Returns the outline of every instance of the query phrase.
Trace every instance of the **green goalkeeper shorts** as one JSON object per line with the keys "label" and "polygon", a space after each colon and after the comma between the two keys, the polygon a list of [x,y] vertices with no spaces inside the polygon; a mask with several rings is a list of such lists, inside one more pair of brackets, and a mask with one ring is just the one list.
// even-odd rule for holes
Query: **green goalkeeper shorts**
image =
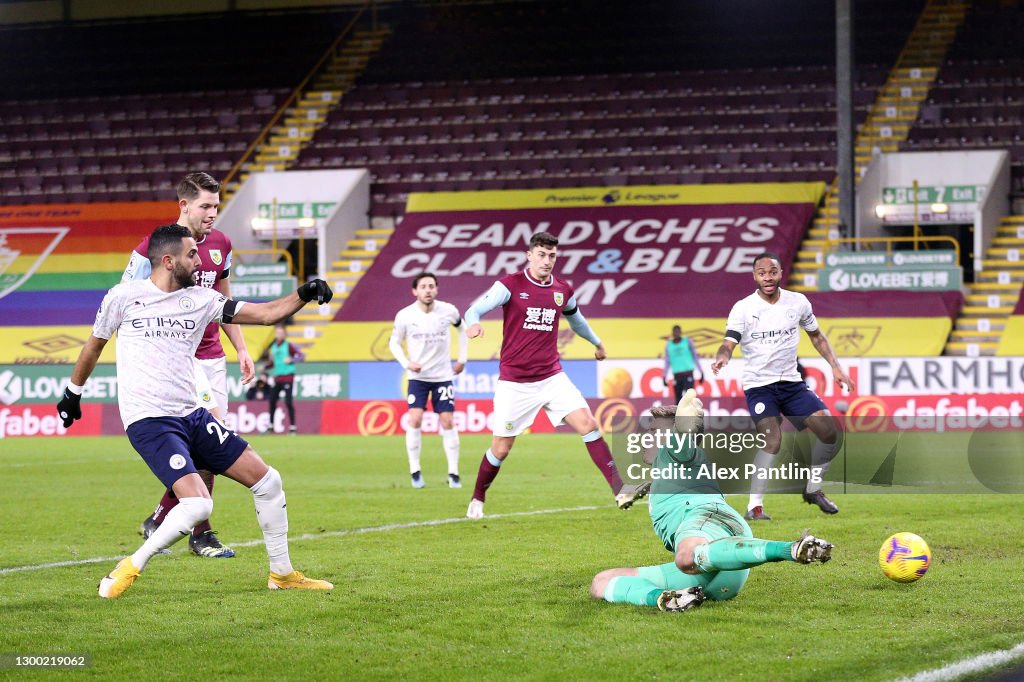
{"label": "green goalkeeper shorts", "polygon": [[674,553],[678,542],[687,537],[702,537],[710,542],[727,537],[753,537],[751,529],[741,515],[725,502],[721,496],[703,495],[671,495],[662,500],[656,505],[652,504],[651,511],[654,530],[669,551]]}

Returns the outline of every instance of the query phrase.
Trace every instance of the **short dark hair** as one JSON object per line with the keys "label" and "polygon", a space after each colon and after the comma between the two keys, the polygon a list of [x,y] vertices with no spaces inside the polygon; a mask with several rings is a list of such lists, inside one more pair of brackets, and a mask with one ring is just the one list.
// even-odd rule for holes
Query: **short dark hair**
{"label": "short dark hair", "polygon": [[196,171],[188,174],[180,181],[176,189],[178,200],[184,199],[188,201],[192,201],[198,197],[202,191],[207,191],[211,193],[219,193],[221,187],[219,182],[206,172]]}
{"label": "short dark hair", "polygon": [[680,325],[674,325],[671,330],[673,332],[679,331],[680,332],[682,331]]}
{"label": "short dark hair", "polygon": [[185,238],[192,238],[192,232],[187,228],[177,224],[170,224],[157,227],[150,236],[148,250],[148,255],[151,265],[155,269],[165,254],[177,254],[181,246],[181,240]]}
{"label": "short dark hair", "polygon": [[531,250],[537,246],[542,246],[547,248],[556,247],[559,242],[557,238],[550,233],[542,231],[532,235],[529,244],[529,250]]}
{"label": "short dark hair", "polygon": [[756,268],[756,263],[763,259],[770,259],[774,260],[779,263],[780,269],[782,266],[782,262],[779,256],[775,253],[766,251],[762,253],[755,257],[752,266],[754,268]]}
{"label": "short dark hair", "polygon": [[435,284],[437,286],[438,280],[435,274],[430,272],[425,271],[418,274],[413,278],[412,283],[412,289],[416,289],[420,281],[425,278],[430,278],[434,279]]}

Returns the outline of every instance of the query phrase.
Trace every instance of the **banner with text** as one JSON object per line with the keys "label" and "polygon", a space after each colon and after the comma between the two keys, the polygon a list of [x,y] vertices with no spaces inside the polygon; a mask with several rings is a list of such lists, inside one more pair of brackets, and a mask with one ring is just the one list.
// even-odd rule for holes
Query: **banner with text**
{"label": "banner with text", "polygon": [[463,310],[498,278],[524,268],[529,239],[535,232],[546,231],[559,238],[557,275],[573,283],[579,303],[589,317],[662,316],[671,298],[689,294],[686,306],[692,316],[725,316],[735,301],[750,293],[752,259],[761,252],[773,251],[789,266],[823,191],[822,183],[785,183],[781,184],[560,189],[510,192],[447,193],[411,197],[405,218],[336,316],[337,321],[391,320],[395,311],[380,301],[409,302],[412,276],[426,270],[439,276],[440,297]]}

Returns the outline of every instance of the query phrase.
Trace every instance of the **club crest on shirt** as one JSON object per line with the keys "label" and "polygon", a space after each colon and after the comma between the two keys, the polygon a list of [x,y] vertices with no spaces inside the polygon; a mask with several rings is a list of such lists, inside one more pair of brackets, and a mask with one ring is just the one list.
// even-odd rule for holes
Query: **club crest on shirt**
{"label": "club crest on shirt", "polygon": [[215,265],[221,265],[223,261],[222,251],[218,249],[210,249],[209,254],[212,261]]}
{"label": "club crest on shirt", "polygon": [[557,306],[561,307],[564,303],[564,292],[554,292],[553,297],[554,295],[554,301]]}
{"label": "club crest on shirt", "polygon": [[195,301],[188,297],[181,297],[179,300],[179,305],[181,309],[187,312],[192,311],[195,307]]}

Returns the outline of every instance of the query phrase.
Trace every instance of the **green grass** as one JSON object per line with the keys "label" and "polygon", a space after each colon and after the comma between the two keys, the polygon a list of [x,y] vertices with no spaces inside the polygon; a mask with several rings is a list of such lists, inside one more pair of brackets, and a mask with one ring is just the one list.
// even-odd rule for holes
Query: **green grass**
{"label": "green grass", "polygon": [[[233,560],[195,558],[178,546],[170,557],[157,557],[122,600],[97,598],[96,585],[114,561],[0,574],[0,653],[90,653],[94,663],[85,675],[142,679],[185,677],[272,679],[365,678],[487,679],[891,679],[1024,641],[1019,519],[1024,513],[1024,497],[998,495],[838,495],[841,514],[827,518],[793,496],[769,496],[774,522],[753,527],[757,536],[794,539],[806,526],[837,545],[833,561],[825,565],[772,564],[754,569],[740,597],[679,615],[595,601],[587,595],[591,577],[603,568],[659,563],[670,559],[652,532],[645,505],[624,514],[613,509],[607,488],[575,436],[523,437],[492,489],[486,511],[494,515],[563,508],[568,511],[346,534],[339,531],[462,517],[486,437],[462,437],[465,489],[452,491],[443,485],[444,464],[438,437],[425,437],[424,467],[427,489],[409,488],[403,441],[400,437],[256,437],[252,443],[283,475],[289,503],[293,563],[305,573],[335,582],[333,594],[267,591],[267,563],[248,490],[223,478],[216,484],[214,526],[239,555]],[[2,545],[0,568],[125,555],[140,544],[135,529],[162,494],[159,485],[123,437],[0,440]],[[877,568],[877,547],[895,531],[915,531],[930,542],[935,559],[927,577],[914,585],[887,582]],[[22,671],[0,670],[0,677],[22,677]]]}

